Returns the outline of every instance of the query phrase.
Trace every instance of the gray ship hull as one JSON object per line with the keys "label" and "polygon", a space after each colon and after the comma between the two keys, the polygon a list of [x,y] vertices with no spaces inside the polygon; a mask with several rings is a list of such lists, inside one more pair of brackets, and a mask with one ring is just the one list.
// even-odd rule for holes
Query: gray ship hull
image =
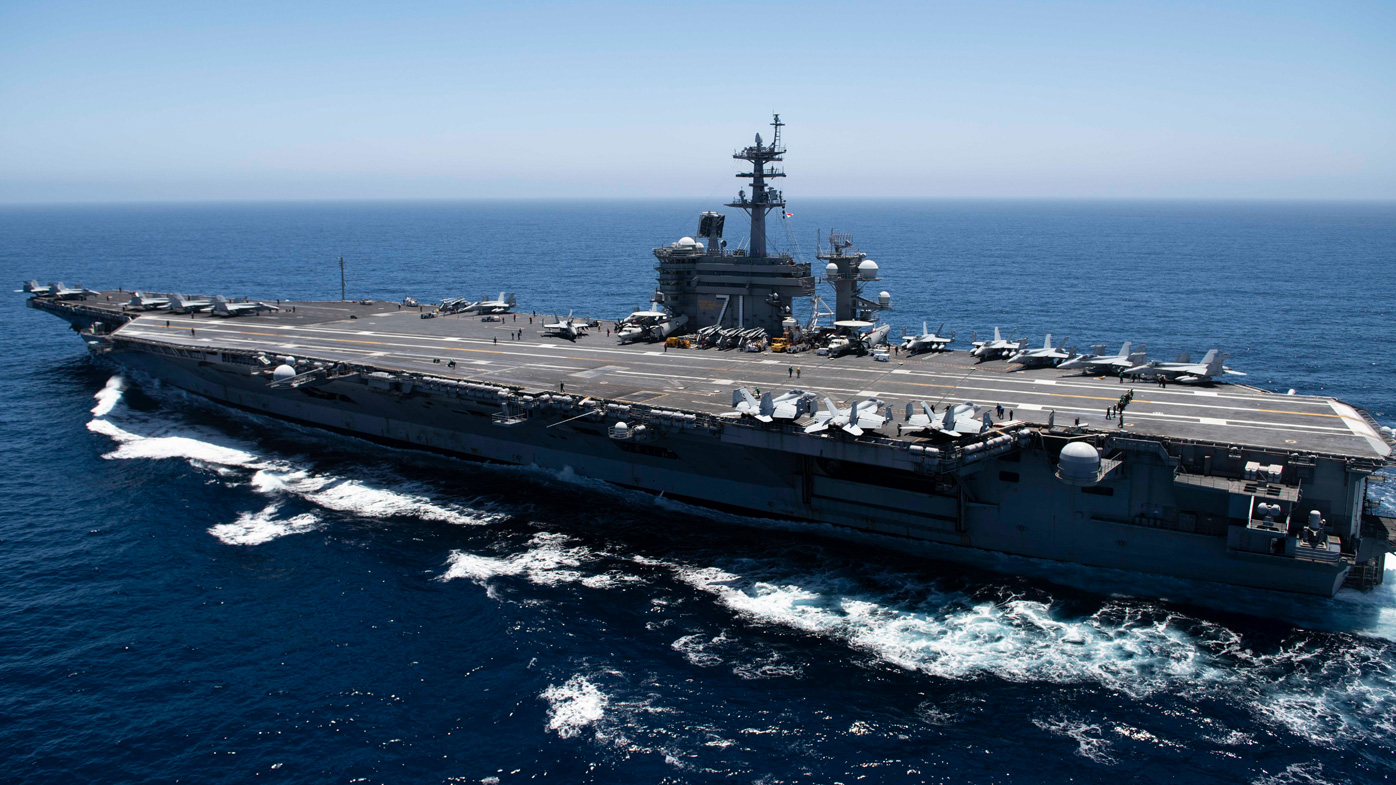
{"label": "gray ship hull", "polygon": [[[955,561],[975,549],[1078,564],[1325,596],[1334,594],[1350,571],[1348,563],[1308,561],[1230,549],[1226,537],[1130,522],[1131,494],[1085,494],[1056,480],[1048,451],[1014,448],[965,467],[949,481],[863,455],[857,443],[807,438],[758,428],[728,428],[715,435],[701,429],[678,427],[649,443],[610,439],[603,420],[586,417],[564,424],[568,410],[502,424],[497,405],[419,386],[406,392],[389,385],[377,390],[359,376],[300,389],[269,390],[265,378],[248,375],[246,365],[182,357],[130,348],[107,355],[118,364],[196,395],[246,410],[391,444],[465,458],[554,470],[679,499],[764,516],[811,521],[906,539],[909,550],[924,554],[926,542],[941,546],[933,552]],[[1140,471],[1131,482],[1158,482],[1166,473]]]}

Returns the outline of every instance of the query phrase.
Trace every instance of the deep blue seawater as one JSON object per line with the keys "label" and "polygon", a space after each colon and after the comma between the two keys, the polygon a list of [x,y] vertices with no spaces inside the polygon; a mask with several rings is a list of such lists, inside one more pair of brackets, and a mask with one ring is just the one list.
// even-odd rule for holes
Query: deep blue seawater
{"label": "deep blue seawater", "polygon": [[[712,514],[536,471],[485,467],[397,451],[227,411],[93,361],[64,324],[13,298],[0,312],[5,361],[0,388],[0,781],[34,783],[266,782],[1282,783],[1387,781],[1396,766],[1396,569],[1382,588],[1329,601],[985,556],[981,564],[956,565],[897,555],[871,539],[847,544],[823,530]],[[1146,342],[1155,358],[1221,347],[1256,386],[1333,394],[1395,425],[1396,204],[808,202],[773,237],[812,256],[815,233],[838,227],[881,264],[896,327],[943,323],[963,340],[998,326],[1034,336],[1050,331],[1079,345]],[[613,317],[644,303],[653,286],[650,248],[692,232],[701,203],[440,203],[0,208],[0,279],[256,296],[337,299],[339,255],[347,258],[350,296],[434,298],[517,290],[523,308]]]}

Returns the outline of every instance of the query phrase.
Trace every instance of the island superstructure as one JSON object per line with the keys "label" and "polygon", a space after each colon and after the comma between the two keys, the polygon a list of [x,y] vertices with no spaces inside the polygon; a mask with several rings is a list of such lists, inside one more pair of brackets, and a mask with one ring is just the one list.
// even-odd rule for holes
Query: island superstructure
{"label": "island superstructure", "polygon": [[[1126,384],[1125,377],[1074,375],[1052,366],[1017,369],[961,351],[911,354],[883,351],[890,295],[864,296],[863,288],[882,278],[879,267],[837,233],[817,255],[834,296],[833,325],[796,321],[796,306],[817,292],[810,264],[769,249],[766,218],[786,201],[770,184],[785,153],[778,117],[772,139],[737,150],[747,185],[728,206],[749,213],[752,228],[745,247],[726,247],[723,214],[703,213],[697,234],[656,250],[658,289],[635,324],[680,323],[656,342],[611,339],[571,318],[545,334],[522,313],[439,315],[415,303],[224,301],[167,294],[32,286],[29,306],[58,315],[80,330],[92,351],[119,366],[227,405],[389,444],[470,459],[558,470],[753,516],[810,521],[885,535],[886,547],[953,559],[984,551],[1323,596],[1380,582],[1396,522],[1379,515],[1367,492],[1369,479],[1391,461],[1391,439],[1364,411],[1327,396],[1280,395],[1237,384]],[[774,340],[699,350],[696,335],[715,330],[763,331]],[[779,416],[740,397],[799,385]],[[773,353],[771,347],[810,348],[814,333],[824,335],[824,352]],[[835,355],[838,342],[867,344],[872,356]],[[1102,416],[1123,402],[1122,417]]]}
{"label": "island superstructure", "polygon": [[798,262],[787,254],[769,255],[766,229],[769,212],[787,207],[782,194],[767,181],[785,177],[785,173],[770,166],[783,160],[785,150],[781,142],[781,122],[777,114],[770,145],[757,133],[753,144],[734,152],[733,158],[748,163],[749,169],[736,176],[749,181],[750,194],[744,187],[728,206],[746,212],[750,219],[750,233],[747,245],[729,250],[723,236],[726,216],[711,211],[701,214],[696,237],[685,237],[668,246],[653,249],[657,262],[659,301],[674,314],[687,316],[690,331],[710,326],[764,329],[768,335],[780,335],[785,321],[791,317],[794,302],[815,295],[816,282],[808,262]]}

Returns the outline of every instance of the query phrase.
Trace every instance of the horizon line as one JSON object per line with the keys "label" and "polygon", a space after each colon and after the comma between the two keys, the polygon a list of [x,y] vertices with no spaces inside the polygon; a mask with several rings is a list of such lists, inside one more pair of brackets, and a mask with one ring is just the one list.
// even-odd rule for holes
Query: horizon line
{"label": "horizon line", "polygon": [[[366,197],[218,198],[6,201],[0,198],[0,208],[186,206],[326,205],[504,203],[573,203],[596,202],[619,204],[646,202],[676,202],[713,201],[712,195],[626,197],[604,196],[433,197],[408,197],[400,196]],[[1395,204],[1396,196],[1307,197],[1237,196],[882,196],[804,196],[799,201],[816,202],[856,202],[879,203],[897,202],[1058,203],[1213,203],[1314,204]]]}

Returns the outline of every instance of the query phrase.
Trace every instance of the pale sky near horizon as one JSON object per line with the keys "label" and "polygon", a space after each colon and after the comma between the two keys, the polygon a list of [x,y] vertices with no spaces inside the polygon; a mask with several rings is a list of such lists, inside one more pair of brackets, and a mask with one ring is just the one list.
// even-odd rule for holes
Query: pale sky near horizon
{"label": "pale sky near horizon", "polygon": [[789,196],[905,197],[1394,199],[1396,189],[1396,4],[1251,2],[661,3],[84,3],[11,1],[0,5],[0,203],[163,200],[727,196],[738,188],[731,151],[767,128],[773,110],[785,119]]}

